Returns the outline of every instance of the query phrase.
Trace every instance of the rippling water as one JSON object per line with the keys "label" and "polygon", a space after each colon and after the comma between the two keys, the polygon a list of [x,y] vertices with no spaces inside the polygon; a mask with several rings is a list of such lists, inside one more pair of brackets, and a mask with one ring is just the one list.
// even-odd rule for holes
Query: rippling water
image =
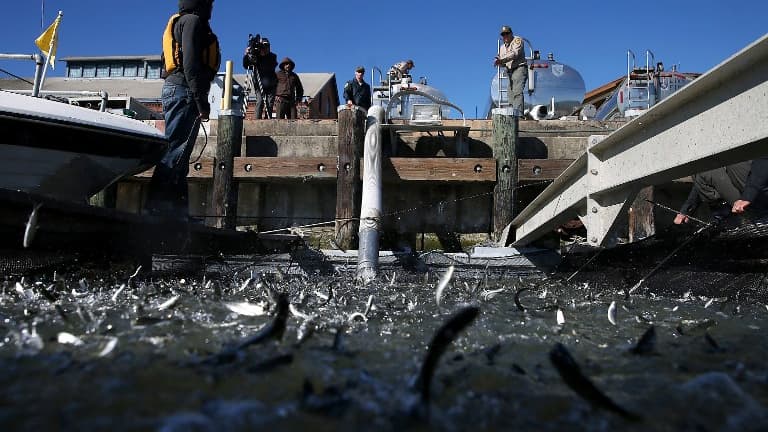
{"label": "rippling water", "polygon": [[[182,278],[130,277],[135,268],[114,268],[106,270],[77,270],[4,280],[0,300],[0,429],[5,430],[152,430],[173,431],[266,430],[469,430],[625,430],[714,431],[768,430],[768,336],[768,310],[763,303],[704,293],[695,277],[686,279],[679,295],[660,297],[644,291],[626,300],[623,286],[585,282],[565,283],[563,278],[470,272],[455,277],[444,290],[439,308],[434,293],[444,268],[421,274],[388,271],[370,286],[358,286],[350,275],[302,277],[240,273]],[[466,303],[480,307],[480,316],[447,348],[434,375],[428,416],[412,386],[434,331]],[[564,383],[548,356],[557,341],[566,346],[588,378],[617,404],[644,418],[635,424],[585,401]],[[273,321],[275,292],[288,293],[293,310],[282,338],[232,351],[232,347]],[[628,351],[651,325],[658,339],[653,353],[638,356]],[[616,301],[615,325],[608,320],[608,305]],[[519,290],[519,302],[526,310],[522,312],[513,299]],[[373,304],[363,316],[370,296]],[[558,309],[565,322],[558,323]]]}

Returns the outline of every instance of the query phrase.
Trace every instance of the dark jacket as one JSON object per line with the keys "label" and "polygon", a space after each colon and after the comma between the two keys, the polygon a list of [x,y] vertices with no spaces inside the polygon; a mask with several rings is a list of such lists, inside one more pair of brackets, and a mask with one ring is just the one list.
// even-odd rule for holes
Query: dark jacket
{"label": "dark jacket", "polygon": [[759,198],[765,199],[768,194],[768,157],[753,159],[750,170],[741,199],[752,203]]}
{"label": "dark jacket", "polygon": [[[279,65],[280,70],[277,73],[277,83],[276,96],[287,98],[295,103],[302,102],[304,89],[301,82],[297,74],[293,72],[295,64],[290,58],[286,57]],[[290,71],[286,71],[283,67],[287,64],[291,65]]]}
{"label": "dark jacket", "polygon": [[268,93],[275,89],[277,82],[276,67],[278,66],[277,57],[275,53],[270,52],[265,55],[244,55],[243,60],[243,67],[246,69],[254,65],[254,85],[258,86],[255,72],[258,71],[263,89]]}
{"label": "dark jacket", "polygon": [[367,110],[371,105],[371,89],[368,83],[364,81],[360,83],[355,79],[345,82],[343,93],[344,102],[351,100],[353,104],[361,107]]}
{"label": "dark jacket", "polygon": [[201,52],[206,46],[212,31],[208,22],[211,14],[212,0],[179,0],[179,11],[181,15],[173,29],[175,38],[181,42],[183,67],[178,69],[169,75],[165,80],[171,83],[188,86],[193,93],[199,112],[210,112],[210,106],[207,100],[211,82],[216,75],[203,64]]}

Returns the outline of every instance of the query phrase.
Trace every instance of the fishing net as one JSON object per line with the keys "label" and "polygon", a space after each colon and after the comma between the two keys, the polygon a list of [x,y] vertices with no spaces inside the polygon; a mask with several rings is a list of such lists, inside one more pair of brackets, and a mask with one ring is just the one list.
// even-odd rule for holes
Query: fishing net
{"label": "fishing net", "polygon": [[567,249],[562,263],[558,268],[558,273],[573,283],[590,284],[595,291],[623,293],[636,287],[636,294],[675,296],[695,295],[709,297],[722,297],[736,300],[768,302],[768,215],[747,212],[742,215],[729,215],[719,223],[700,229],[696,224],[674,225],[644,240],[607,249],[593,248],[581,245]]}

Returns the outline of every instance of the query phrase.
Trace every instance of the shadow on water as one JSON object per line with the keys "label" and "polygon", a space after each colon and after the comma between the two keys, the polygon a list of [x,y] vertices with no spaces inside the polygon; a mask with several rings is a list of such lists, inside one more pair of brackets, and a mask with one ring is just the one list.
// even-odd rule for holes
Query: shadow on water
{"label": "shadow on water", "polygon": [[[603,256],[568,283],[571,267],[552,275],[520,275],[475,269],[461,273],[446,284],[437,303],[436,290],[444,270],[431,268],[422,274],[388,269],[374,283],[360,287],[350,273],[328,270],[299,276],[279,267],[267,274],[254,273],[248,265],[221,265],[215,273],[190,272],[184,276],[141,275],[132,264],[93,269],[87,265],[3,279],[0,297],[0,425],[3,430],[152,430],[172,431],[307,430],[587,430],[738,431],[768,429],[768,343],[764,272],[729,273],[722,270],[669,267],[648,280],[648,286],[627,298],[625,291],[655,263],[644,253],[625,250]],[[416,379],[432,340],[448,341],[435,365],[426,408]],[[477,318],[447,339],[433,338],[440,327],[468,305],[478,308]],[[243,343],[275,322],[281,292],[291,303],[284,330],[254,344]],[[550,360],[554,351],[595,387],[594,391],[577,388],[582,378],[569,380]],[[603,406],[596,391],[642,421],[632,421]],[[574,266],[590,253],[572,258]]]}

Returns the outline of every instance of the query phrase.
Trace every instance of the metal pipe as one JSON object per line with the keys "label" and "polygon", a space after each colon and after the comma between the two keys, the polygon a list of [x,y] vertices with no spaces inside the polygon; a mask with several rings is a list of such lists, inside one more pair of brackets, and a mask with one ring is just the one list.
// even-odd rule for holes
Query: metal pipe
{"label": "metal pipe", "polygon": [[381,227],[382,201],[381,154],[382,138],[381,125],[384,120],[384,109],[379,106],[373,106],[368,109],[367,128],[365,137],[363,158],[364,172],[359,234],[358,262],[357,279],[366,284],[375,279],[378,272],[379,250],[379,231]]}
{"label": "metal pipe", "polygon": [[107,108],[108,100],[108,93],[103,90],[99,92],[99,96],[101,97],[100,110],[101,112],[105,112]]}
{"label": "metal pipe", "polygon": [[42,83],[42,78],[44,63],[41,54],[34,54],[33,56],[36,64],[35,71],[34,79],[32,97],[39,97],[39,94]]}

